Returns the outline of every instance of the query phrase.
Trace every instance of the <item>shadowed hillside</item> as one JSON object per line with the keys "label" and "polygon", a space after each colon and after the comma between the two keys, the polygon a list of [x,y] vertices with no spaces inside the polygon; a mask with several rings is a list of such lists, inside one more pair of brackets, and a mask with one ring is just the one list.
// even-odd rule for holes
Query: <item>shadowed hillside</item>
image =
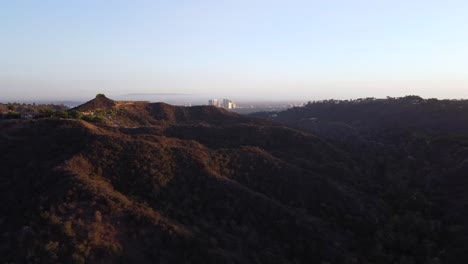
{"label": "shadowed hillside", "polygon": [[[467,172],[468,100],[448,100],[426,99],[416,96],[407,96],[399,98],[378,99],[370,98],[345,101],[331,100],[312,102],[304,106],[277,113],[257,113],[252,116],[269,118],[277,122],[318,135],[344,150],[361,166],[374,167],[380,190],[394,206],[395,214],[392,226],[399,226],[406,232],[416,224],[402,221],[415,221],[408,219],[422,217],[431,222],[430,228],[431,232],[438,230],[431,244],[441,250],[438,258],[441,263],[459,263],[468,261],[467,247],[468,237],[468,215],[466,211],[468,204],[468,197],[465,191],[468,187]],[[385,250],[405,249],[405,256],[413,256],[410,263],[421,263],[414,257],[421,253],[410,251],[405,243],[394,238],[392,244],[382,245]],[[429,243],[412,236],[404,239],[412,239],[418,243]],[[391,232],[386,235],[396,235]]]}
{"label": "shadowed hillside", "polygon": [[[468,129],[468,100],[448,100],[424,99],[418,96],[408,96],[399,98],[378,99],[370,98],[347,101],[333,100],[312,102],[303,107],[297,107],[276,114],[275,121],[286,123],[291,126],[300,127],[310,131],[324,132],[319,134],[325,135],[330,131],[336,140],[341,136],[345,137],[355,131],[367,138],[392,141],[396,139],[401,140],[417,131],[422,131],[428,135],[466,133]],[[276,113],[256,113],[251,116],[267,117]],[[333,128],[344,133],[333,133]],[[330,130],[324,130],[327,126]]]}
{"label": "shadowed hillside", "polygon": [[[1,262],[49,263],[372,263],[452,263],[453,257],[463,258],[465,236],[463,208],[468,200],[464,199],[463,189],[451,184],[464,182],[462,175],[467,161],[460,158],[467,153],[458,143],[465,141],[461,138],[438,139],[430,150],[413,143],[414,152],[423,151],[426,160],[420,160],[418,156],[411,157],[395,148],[363,137],[361,130],[345,122],[343,131],[353,131],[353,137],[363,139],[349,144],[329,139],[263,119],[242,116],[213,107],[177,107],[161,103],[111,101],[102,95],[73,110],[83,114],[83,119],[4,120],[0,122],[0,197],[3,202],[0,208]],[[445,180],[436,176],[426,189],[428,169],[437,174],[436,167],[423,167],[425,161],[439,164],[441,168],[455,164]],[[437,161],[437,150],[451,154]],[[448,203],[447,192],[452,190],[450,199],[457,199],[458,203]],[[444,187],[436,191],[431,184]]]}
{"label": "shadowed hillside", "polygon": [[[211,107],[180,108],[164,104],[136,104],[124,107],[126,111],[146,117],[153,126],[127,127],[85,121],[48,119],[26,121],[16,120],[2,123],[0,146],[1,159],[9,166],[1,166],[2,208],[1,231],[5,238],[2,242],[2,258],[6,261],[47,262],[113,262],[119,258],[127,262],[151,263],[155,262],[186,263],[248,263],[255,262],[270,263],[279,259],[283,262],[331,260],[344,260],[351,253],[348,245],[336,244],[335,240],[354,241],[357,234],[337,232],[345,227],[338,222],[338,216],[353,212],[364,223],[371,220],[357,209],[363,204],[354,194],[323,173],[330,170],[326,167],[327,162],[345,164],[351,173],[353,165],[344,155],[314,136],[270,124],[270,122],[244,117]],[[293,155],[315,157],[315,161],[286,159],[294,148]],[[335,207],[332,211],[323,209],[320,204]],[[97,105],[98,98],[84,105]],[[273,140],[276,136],[283,142]]]}

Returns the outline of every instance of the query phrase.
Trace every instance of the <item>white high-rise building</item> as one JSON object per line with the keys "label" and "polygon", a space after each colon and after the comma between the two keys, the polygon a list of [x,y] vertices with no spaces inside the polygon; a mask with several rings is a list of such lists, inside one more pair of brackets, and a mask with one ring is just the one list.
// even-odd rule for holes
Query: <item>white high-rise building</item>
{"label": "white high-rise building", "polygon": [[208,101],[208,105],[216,106],[217,107],[221,107],[225,109],[234,109],[236,108],[236,104],[232,101],[228,99],[223,99],[222,102],[220,100],[216,99],[211,99]]}
{"label": "white high-rise building", "polygon": [[211,99],[208,101],[208,105],[217,106],[215,107],[220,107],[220,101],[219,103],[218,99]]}
{"label": "white high-rise building", "polygon": [[227,99],[223,99],[223,102],[222,107],[226,109],[234,109],[236,108],[236,104],[231,101],[232,100]]}

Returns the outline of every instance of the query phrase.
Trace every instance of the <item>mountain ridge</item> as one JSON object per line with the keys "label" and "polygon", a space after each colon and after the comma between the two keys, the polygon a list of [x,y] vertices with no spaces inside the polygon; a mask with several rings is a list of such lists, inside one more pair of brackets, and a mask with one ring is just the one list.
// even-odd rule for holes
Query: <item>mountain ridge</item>
{"label": "mountain ridge", "polygon": [[[306,185],[310,186],[315,181],[321,182],[322,188],[341,192],[325,179],[304,170],[302,177],[295,167],[266,152],[262,147],[275,146],[269,139],[255,147],[248,147],[256,142],[245,140],[256,132],[248,132],[244,138],[210,148],[199,142],[200,138],[182,138],[176,135],[184,132],[180,127],[193,128],[200,123],[189,118],[199,114],[205,121],[207,128],[229,126],[215,133],[234,139],[237,132],[228,133],[231,126],[239,131],[259,126],[264,130],[262,138],[270,137],[270,133],[285,133],[282,137],[294,137],[294,131],[287,128],[274,128],[244,117],[208,107],[186,109],[157,104],[147,104],[143,109],[154,115],[154,128],[163,126],[158,135],[151,129],[134,134],[135,128],[112,126],[98,122],[90,123],[83,120],[52,119],[11,121],[9,126],[1,132],[0,150],[14,157],[21,157],[34,162],[26,165],[2,157],[10,166],[1,168],[2,181],[9,181],[10,190],[2,190],[3,201],[12,201],[21,194],[35,198],[33,203],[17,204],[17,208],[2,207],[2,214],[25,220],[19,224],[6,219],[2,227],[17,231],[8,232],[6,242],[34,253],[21,257],[25,252],[21,250],[5,252],[6,260],[21,259],[28,261],[112,261],[118,258],[140,262],[150,262],[159,258],[179,262],[191,261],[209,263],[217,263],[229,260],[238,263],[247,263],[255,259],[271,259],[269,248],[276,247],[268,240],[293,243],[298,235],[281,237],[275,231],[301,230],[304,245],[311,245],[306,249],[290,249],[281,245],[277,250],[286,256],[299,255],[306,259],[319,259],[321,255],[333,256],[332,252],[346,252],[346,249],[334,246],[330,237],[340,236],[323,222],[290,206],[318,198],[325,194],[318,192],[310,197],[305,190],[294,193],[286,187],[287,192],[265,187],[261,182],[276,181],[289,186],[283,175],[289,172],[297,174],[299,178],[317,178]],[[150,245],[131,238],[134,229],[146,241],[161,245],[157,251],[164,255],[158,257],[149,251],[136,250],[133,255],[125,253],[129,246],[146,248]],[[29,240],[45,246],[25,245],[13,239],[25,229]],[[237,160],[244,158],[261,161],[256,165],[249,161],[247,167],[239,167]],[[247,230],[256,230],[250,242],[242,246]],[[17,136],[14,153],[6,151],[12,143],[5,138]],[[262,249],[260,254],[249,247],[259,243],[269,245]],[[306,238],[312,236],[323,242],[313,247]],[[166,247],[160,244],[159,239],[172,241]],[[259,181],[257,174],[270,175],[267,179]],[[21,217],[21,212],[28,212],[35,217]],[[260,216],[280,221],[262,221]],[[36,170],[37,164],[42,164],[43,169]],[[172,227],[186,231],[170,231]],[[291,197],[293,201],[285,200],[285,195]],[[42,186],[33,192],[33,186]],[[37,235],[45,230],[47,235]],[[146,222],[162,224],[141,224]]]}
{"label": "mountain ridge", "polygon": [[[5,262],[48,263],[112,263],[117,261],[143,263],[390,263],[404,259],[414,263],[453,263],[453,259],[463,259],[463,246],[455,242],[465,238],[465,230],[458,223],[464,219],[463,210],[447,212],[443,208],[462,209],[468,199],[460,199],[455,204],[447,197],[447,190],[451,190],[451,197],[464,197],[460,188],[455,188],[454,183],[463,184],[462,172],[466,166],[451,166],[464,161],[464,138],[441,137],[428,145],[417,138],[398,136],[399,144],[389,145],[377,138],[364,138],[363,128],[373,127],[373,123],[355,129],[351,121],[338,134],[352,133],[361,140],[338,141],[327,137],[328,126],[313,134],[303,127],[287,126],[276,121],[244,116],[211,107],[178,107],[160,103],[106,101],[111,99],[97,98],[82,111],[83,119],[47,118],[35,120],[3,120],[0,124],[0,159],[6,166],[0,166],[1,207],[0,232],[5,239],[0,242],[1,261]],[[434,184],[442,187],[438,190],[425,186],[430,170],[442,172],[441,176],[432,176]],[[438,151],[452,154],[438,161]],[[411,138],[403,150],[398,146]],[[444,169],[448,167],[453,167],[449,174]],[[304,120],[299,114],[294,120]],[[323,115],[318,124],[327,119]]]}

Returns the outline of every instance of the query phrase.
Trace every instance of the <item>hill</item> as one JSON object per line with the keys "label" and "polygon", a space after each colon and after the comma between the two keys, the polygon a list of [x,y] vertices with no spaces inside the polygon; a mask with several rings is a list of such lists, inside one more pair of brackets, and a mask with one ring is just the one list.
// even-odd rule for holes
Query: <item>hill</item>
{"label": "hill", "polygon": [[[459,144],[464,138],[439,138],[430,149],[424,148],[425,161],[420,156],[410,157],[393,146],[366,138],[358,143],[338,141],[265,119],[243,116],[213,107],[177,107],[161,103],[137,102],[121,102],[99,97],[73,110],[85,115],[83,119],[0,120],[0,198],[3,202],[0,207],[1,262],[50,263],[365,263],[452,263],[454,259],[463,260],[466,234],[463,209],[467,200],[458,184],[463,183],[462,173],[467,164],[460,159],[467,153]],[[444,166],[453,166],[446,178],[434,177],[426,190],[428,170],[434,176]],[[356,137],[363,138],[361,130],[343,121],[344,131],[353,130]],[[437,150],[451,154],[437,161]],[[437,191],[429,187],[432,183],[442,187]],[[415,152],[420,151],[417,144],[413,144]],[[425,162],[432,162],[433,167],[426,167]]]}
{"label": "hill", "polygon": [[[0,146],[1,158],[6,166],[1,166],[1,216],[1,233],[5,239],[1,243],[2,261],[62,263],[67,262],[113,262],[118,261],[144,263],[162,262],[181,263],[211,263],[230,262],[235,263],[270,262],[279,258],[283,261],[317,261],[321,259],[344,259],[347,255],[348,247],[335,244],[334,239],[353,241],[354,234],[339,234],[334,226],[322,218],[353,211],[360,206],[358,198],[321,173],[328,170],[326,162],[352,163],[344,155],[314,136],[280,126],[254,124],[254,120],[208,107],[186,109],[160,104],[148,104],[143,107],[152,118],[147,122],[160,122],[160,126],[129,128],[76,120],[45,119],[37,120],[15,120],[2,123]],[[302,155],[316,158],[310,161],[295,161]],[[336,208],[331,211],[322,209],[320,204]],[[358,213],[364,222],[369,221],[367,216]],[[205,122],[192,125],[197,118]],[[276,135],[285,141],[272,140]],[[297,162],[305,163],[298,167]]]}
{"label": "hill", "polygon": [[[349,132],[355,131],[367,138],[392,141],[396,138],[403,135],[409,135],[415,131],[423,131],[432,135],[464,133],[468,130],[468,100],[448,100],[424,99],[418,96],[408,96],[400,98],[376,99],[372,98],[342,101],[336,100],[329,100],[310,103],[303,107],[297,107],[276,114],[275,121],[286,123],[291,126],[303,128],[309,131],[327,126],[332,127],[348,127]],[[267,117],[275,113],[264,113],[253,114],[252,116]]]}
{"label": "hill", "polygon": [[153,103],[142,101],[114,101],[101,94],[94,99],[71,110],[78,111],[84,114],[84,119],[88,121],[97,122],[111,126],[118,127],[162,126],[173,124],[205,124],[210,123],[218,125],[233,123],[247,123],[251,122],[264,123],[272,123],[265,120],[247,117],[234,113],[230,112],[224,109],[211,106],[177,107],[164,103]]}
{"label": "hill", "polygon": [[92,112],[102,110],[107,110],[112,108],[116,106],[117,105],[115,101],[108,98],[104,95],[102,94],[98,94],[94,99],[87,102],[74,108],[74,110],[80,111],[83,112]]}
{"label": "hill", "polygon": [[373,166],[379,175],[379,183],[394,186],[386,189],[392,190],[390,200],[394,200],[399,195],[407,196],[411,193],[424,200],[426,205],[417,210],[407,207],[406,202],[397,205],[397,209],[420,215],[430,214],[430,218],[440,231],[433,241],[444,253],[437,257],[443,263],[458,263],[468,261],[465,244],[468,240],[468,215],[463,208],[468,208],[467,196],[463,190],[468,189],[468,183],[465,176],[467,170],[468,108],[468,100],[448,100],[426,99],[416,96],[408,96],[400,98],[376,99],[372,98],[345,101],[331,100],[310,103],[305,106],[276,113],[257,113],[252,116],[269,118],[277,122],[305,131],[314,133],[347,152],[358,164]]}

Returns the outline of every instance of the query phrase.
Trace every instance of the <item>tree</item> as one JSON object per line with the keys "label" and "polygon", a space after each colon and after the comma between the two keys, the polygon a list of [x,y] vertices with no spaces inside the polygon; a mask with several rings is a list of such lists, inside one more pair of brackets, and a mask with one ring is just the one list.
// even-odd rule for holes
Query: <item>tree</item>
{"label": "tree", "polygon": [[72,110],[70,111],[69,112],[69,117],[75,119],[81,119],[83,116],[84,115],[80,112],[76,110]]}
{"label": "tree", "polygon": [[66,111],[62,110],[58,110],[57,112],[56,110],[54,116],[58,118],[68,118],[68,113]]}
{"label": "tree", "polygon": [[9,111],[14,112],[16,111],[16,105],[15,105],[11,103],[9,103],[7,107]]}

